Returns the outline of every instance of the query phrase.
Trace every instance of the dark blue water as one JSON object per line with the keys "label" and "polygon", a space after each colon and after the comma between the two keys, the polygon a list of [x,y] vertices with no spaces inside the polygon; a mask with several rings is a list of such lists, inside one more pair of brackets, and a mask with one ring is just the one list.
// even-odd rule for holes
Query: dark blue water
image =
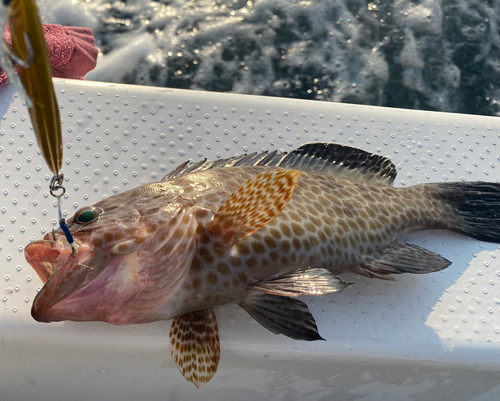
{"label": "dark blue water", "polygon": [[499,32],[500,0],[378,0],[314,0],[306,1],[284,0],[126,0],[122,1],[90,0],[70,4],[65,0],[44,0],[42,4],[44,20],[61,24],[87,26],[93,29],[102,54],[97,70],[88,75],[89,79],[124,83],[320,100],[383,106],[489,115],[500,115],[500,36]]}

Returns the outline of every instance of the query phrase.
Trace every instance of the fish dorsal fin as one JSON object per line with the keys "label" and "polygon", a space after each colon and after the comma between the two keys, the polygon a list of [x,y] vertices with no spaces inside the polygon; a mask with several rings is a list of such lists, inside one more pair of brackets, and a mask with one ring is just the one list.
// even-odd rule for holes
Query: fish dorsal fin
{"label": "fish dorsal fin", "polygon": [[211,233],[221,239],[224,244],[231,246],[240,240],[245,238],[266,225],[279,215],[290,200],[300,175],[297,170],[274,169],[260,173],[239,187],[220,208],[208,226]]}
{"label": "fish dorsal fin", "polygon": [[349,179],[391,185],[397,174],[396,167],[388,158],[370,153],[360,149],[333,143],[311,143],[304,145],[289,153],[267,152],[244,155],[209,162],[201,161],[191,165],[184,163],[165,176],[163,180],[176,178],[194,172],[219,168],[249,166],[270,166],[327,173],[333,173]]}
{"label": "fish dorsal fin", "polygon": [[303,295],[324,295],[336,292],[341,291],[350,285],[339,278],[324,268],[306,268],[282,275],[267,281],[259,282],[252,284],[252,287],[262,292],[282,296],[295,297]]}
{"label": "fish dorsal fin", "polygon": [[241,161],[245,161],[251,159],[257,156],[257,153],[251,153],[253,154],[248,154],[236,156],[229,158],[212,161],[207,161],[207,159],[191,164],[187,161],[178,166],[164,177],[163,177],[162,181],[178,178],[194,172],[197,172],[212,169],[231,167]]}
{"label": "fish dorsal fin", "polygon": [[397,174],[396,167],[388,158],[370,153],[360,149],[352,147],[331,143],[310,143],[302,146],[288,155],[280,161],[279,166],[287,168],[294,168],[300,170],[311,170],[326,173],[332,173],[345,178],[360,181],[391,185]]}
{"label": "fish dorsal fin", "polygon": [[298,299],[258,292],[254,291],[240,304],[254,319],[267,329],[276,334],[282,334],[292,339],[308,341],[325,340],[319,335],[316,323],[306,304]]}
{"label": "fish dorsal fin", "polygon": [[206,158],[196,163],[190,164],[189,165],[189,161],[184,162],[173,170],[163,177],[162,181],[166,181],[167,180],[176,178],[191,173],[191,172],[200,170],[203,165],[205,164],[207,159]]}
{"label": "fish dorsal fin", "polygon": [[220,345],[218,327],[216,317],[212,308],[208,308],[200,311],[189,312],[173,319],[170,332],[171,354],[181,373],[187,381],[191,382],[198,388],[211,380],[217,371],[218,365],[220,358]]}

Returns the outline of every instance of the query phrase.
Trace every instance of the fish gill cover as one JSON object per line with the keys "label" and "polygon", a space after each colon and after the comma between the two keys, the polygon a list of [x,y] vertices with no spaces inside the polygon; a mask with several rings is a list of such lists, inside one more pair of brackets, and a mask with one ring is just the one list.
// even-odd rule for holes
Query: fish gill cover
{"label": "fish gill cover", "polygon": [[500,75],[499,0],[374,0],[302,0],[149,0],[93,0],[68,2],[64,0],[41,0],[44,21],[66,25],[86,26],[92,28],[102,53],[98,67],[86,77],[93,80],[157,86],[343,102],[383,106],[489,115],[500,115]]}

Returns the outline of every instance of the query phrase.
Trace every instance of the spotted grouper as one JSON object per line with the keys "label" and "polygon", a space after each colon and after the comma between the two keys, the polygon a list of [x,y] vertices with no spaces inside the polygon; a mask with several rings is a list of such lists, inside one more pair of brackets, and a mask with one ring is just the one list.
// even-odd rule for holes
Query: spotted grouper
{"label": "spotted grouper", "polygon": [[404,232],[432,228],[449,229],[483,241],[500,243],[500,184],[479,182],[435,183],[403,188],[391,188],[397,169],[389,159],[354,148],[330,143],[305,144],[291,153],[257,153],[215,161],[181,165],[161,180],[108,198],[78,211],[67,223],[77,246],[76,251],[71,248],[60,229],[25,248],[26,258],[45,284],[32,305],[32,316],[39,322],[71,321],[103,321],[118,325],[143,323],[173,319],[170,333],[171,353],[182,375],[197,386],[207,383],[215,375],[220,357],[218,327],[213,307],[236,302],[267,330],[298,340],[322,340],[306,304],[295,297],[302,295],[326,295],[343,289],[348,285],[336,275],[351,272],[378,279],[393,280],[396,274],[407,273],[418,274],[440,271],[451,264],[441,256],[418,246],[400,242],[396,239]]}

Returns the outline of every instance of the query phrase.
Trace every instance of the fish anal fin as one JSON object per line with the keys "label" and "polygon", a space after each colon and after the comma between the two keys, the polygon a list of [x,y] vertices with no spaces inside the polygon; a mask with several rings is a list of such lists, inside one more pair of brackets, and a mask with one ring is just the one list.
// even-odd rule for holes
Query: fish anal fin
{"label": "fish anal fin", "polygon": [[297,299],[280,296],[254,291],[248,295],[246,299],[239,304],[258,322],[267,329],[276,334],[282,334],[292,339],[308,341],[324,340],[319,334],[315,320],[309,311],[307,305],[303,302]]}
{"label": "fish anal fin", "polygon": [[297,170],[274,169],[260,173],[239,187],[220,208],[210,223],[208,228],[212,234],[220,238],[224,244],[230,246],[245,238],[266,225],[280,214],[291,198],[300,175]]}
{"label": "fish anal fin", "polygon": [[391,281],[397,281],[396,276],[395,278],[392,274],[386,273],[381,273],[374,271],[370,270],[371,267],[364,265],[362,265],[355,271],[356,273],[369,278],[374,278],[382,280]]}
{"label": "fish anal fin", "polygon": [[389,280],[395,280],[393,274],[411,273],[414,274],[423,274],[440,271],[449,266],[451,262],[440,255],[428,250],[415,245],[394,241],[385,248],[382,252],[375,256],[373,260],[359,266],[355,272],[368,277]]}
{"label": "fish anal fin", "polygon": [[295,297],[302,295],[323,295],[341,291],[351,284],[343,281],[324,268],[305,268],[272,279],[264,282],[259,282],[252,285],[256,290],[270,294],[282,296]]}
{"label": "fish anal fin", "polygon": [[208,308],[200,311],[189,312],[173,319],[170,332],[171,354],[179,370],[186,380],[193,383],[197,388],[209,382],[213,377],[217,371],[220,358],[220,347],[218,327],[216,317],[212,308]]}

